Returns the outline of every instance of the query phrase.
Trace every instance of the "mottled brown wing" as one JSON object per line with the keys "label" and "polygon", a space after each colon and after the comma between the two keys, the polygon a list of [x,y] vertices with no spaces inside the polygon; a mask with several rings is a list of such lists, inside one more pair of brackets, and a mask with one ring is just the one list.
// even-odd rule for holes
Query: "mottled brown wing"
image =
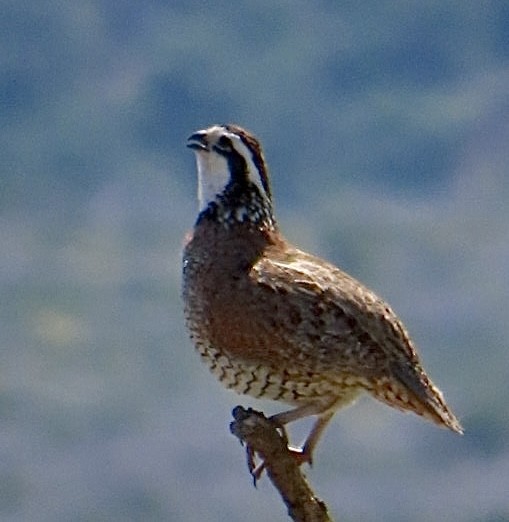
{"label": "mottled brown wing", "polygon": [[[297,250],[286,250],[283,254],[276,252],[272,255],[268,254],[253,267],[252,274],[261,294],[268,292],[281,298],[276,300],[281,309],[278,315],[282,317],[294,315],[295,319],[290,327],[277,320],[277,327],[292,328],[291,338],[295,351],[301,350],[313,365],[313,369],[332,374],[336,373],[356,376],[374,384],[372,391],[377,398],[401,409],[410,409],[430,417],[434,421],[461,433],[461,426],[447,406],[440,392],[429,379],[422,368],[418,356],[402,323],[386,303],[356,280],[336,267],[318,258]],[[391,386],[379,385],[393,381]],[[424,406],[424,412],[417,404]]]}
{"label": "mottled brown wing", "polygon": [[295,351],[303,351],[318,367],[331,371],[348,371],[365,376],[375,376],[382,371],[387,373],[389,361],[399,360],[417,362],[417,356],[401,323],[385,302],[357,281],[333,265],[298,250],[289,250],[281,257],[280,251],[272,256],[270,251],[253,267],[252,274],[260,295],[268,293],[277,304],[277,311],[274,315],[274,327],[290,331]]}

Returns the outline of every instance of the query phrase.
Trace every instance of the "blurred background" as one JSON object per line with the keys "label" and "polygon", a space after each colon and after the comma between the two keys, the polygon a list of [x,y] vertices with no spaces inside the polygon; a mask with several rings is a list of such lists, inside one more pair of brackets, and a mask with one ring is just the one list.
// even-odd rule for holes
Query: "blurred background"
{"label": "blurred background", "polygon": [[[180,297],[181,245],[197,214],[194,158],[184,145],[188,134],[213,123],[236,122],[255,132],[263,142],[273,177],[276,209],[282,229],[293,242],[342,266],[388,300],[407,325],[422,354],[425,366],[465,425],[463,438],[366,398],[336,416],[317,451],[308,478],[339,521],[509,521],[509,351],[509,204],[509,5],[505,0],[246,2],[66,0],[2,0],[0,14],[0,513],[1,521],[232,521],[287,520],[284,506],[266,478],[253,489],[240,445],[228,432],[231,408],[240,402],[274,414],[285,406],[243,398],[223,389],[201,364],[184,330]],[[291,432],[296,442],[306,433],[306,422]]]}

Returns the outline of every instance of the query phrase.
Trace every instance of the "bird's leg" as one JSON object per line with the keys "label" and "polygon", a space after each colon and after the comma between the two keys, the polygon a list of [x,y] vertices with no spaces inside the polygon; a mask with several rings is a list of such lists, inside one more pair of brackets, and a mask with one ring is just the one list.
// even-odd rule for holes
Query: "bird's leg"
{"label": "bird's leg", "polygon": [[[271,416],[269,419],[277,428],[284,440],[285,444],[290,452],[296,459],[299,465],[305,462],[310,462],[309,453],[304,453],[302,449],[292,447],[288,445],[288,437],[286,432],[285,425],[296,420],[321,413],[326,409],[321,403],[311,403]],[[255,464],[254,455],[251,449],[247,447],[247,453],[248,467],[254,481],[255,486],[261,476],[265,468],[265,464],[262,460],[256,467]],[[309,436],[304,445],[305,446],[310,437]],[[312,432],[316,431],[314,426]],[[314,447],[316,441],[312,446]]]}
{"label": "bird's leg", "polygon": [[[337,409],[333,408],[336,401],[324,404],[322,403],[310,403],[272,416],[268,419],[277,427],[287,446],[289,451],[296,460],[298,465],[305,463],[312,465],[312,457],[313,451],[321,435]],[[302,447],[296,448],[288,445],[288,437],[286,432],[285,425],[291,422],[313,415],[319,416],[318,417]],[[247,452],[248,466],[254,481],[255,486],[261,476],[265,468],[265,463],[262,461],[255,467],[253,451],[247,448]]]}
{"label": "bird's leg", "polygon": [[297,452],[298,458],[302,459],[302,462],[308,462],[310,466],[313,464],[312,458],[313,452],[320,437],[336,411],[330,410],[318,417],[318,418],[313,426],[311,431],[300,449],[289,448],[293,451]]}
{"label": "bird's leg", "polygon": [[306,462],[312,465],[312,453],[321,435],[334,414],[336,409],[331,409],[334,403],[330,404],[311,403],[270,417],[270,420],[277,425],[285,438],[287,438],[284,426],[289,423],[302,418],[314,415],[318,415],[318,418],[313,426],[311,431],[301,448],[289,447],[289,449],[298,461],[299,465]]}

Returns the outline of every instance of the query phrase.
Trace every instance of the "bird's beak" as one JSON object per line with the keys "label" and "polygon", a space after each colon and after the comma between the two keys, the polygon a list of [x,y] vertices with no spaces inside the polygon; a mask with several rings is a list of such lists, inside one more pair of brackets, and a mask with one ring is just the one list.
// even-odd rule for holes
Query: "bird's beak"
{"label": "bird's beak", "polygon": [[208,146],[206,134],[202,130],[193,134],[188,138],[187,143],[187,147],[199,151],[199,150],[206,151],[208,150]]}

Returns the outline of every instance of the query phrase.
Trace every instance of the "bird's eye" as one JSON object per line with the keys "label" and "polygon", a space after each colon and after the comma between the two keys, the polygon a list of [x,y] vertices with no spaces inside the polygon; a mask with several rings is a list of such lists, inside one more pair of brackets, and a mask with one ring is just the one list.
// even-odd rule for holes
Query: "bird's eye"
{"label": "bird's eye", "polygon": [[232,150],[232,145],[231,141],[228,137],[224,136],[221,136],[217,142],[216,147],[219,151],[224,152],[231,152]]}

